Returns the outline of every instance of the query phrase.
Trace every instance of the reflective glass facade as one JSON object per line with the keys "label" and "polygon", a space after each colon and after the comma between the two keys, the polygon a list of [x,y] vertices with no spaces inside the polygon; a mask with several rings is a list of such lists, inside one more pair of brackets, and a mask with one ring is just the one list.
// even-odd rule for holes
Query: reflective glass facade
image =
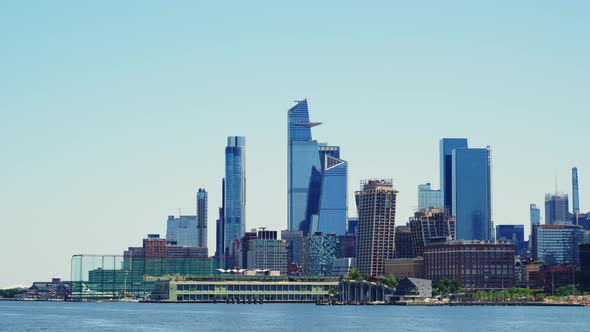
{"label": "reflective glass facade", "polygon": [[317,228],[311,230],[312,233],[319,232],[326,234],[346,235],[347,205],[347,162],[329,156],[325,156],[325,168],[323,173],[321,190],[319,216]]}
{"label": "reflective glass facade", "polygon": [[[321,166],[318,142],[313,140],[311,134],[311,128],[315,125],[309,121],[309,115],[307,101],[303,100],[298,102],[294,107],[289,110],[288,117],[288,207],[288,216],[289,230],[301,230],[307,233],[309,229],[309,216],[315,212],[311,206],[308,212],[308,201],[317,201],[317,196],[319,193],[319,183]],[[311,192],[313,197],[309,197]]]}
{"label": "reflective glass facade", "polygon": [[452,166],[452,151],[457,148],[467,148],[468,144],[467,139],[463,138],[443,138],[440,142],[440,187],[442,198],[443,209],[453,216],[452,185],[453,181]]}
{"label": "reflective glass facade", "polygon": [[533,228],[533,227],[537,225],[540,225],[541,221],[541,212],[539,208],[537,208],[536,204],[530,204],[530,217],[531,233]]}
{"label": "reflective glass facade", "polygon": [[427,184],[422,184],[418,185],[418,210],[423,210],[436,208],[438,209],[442,209],[442,192],[439,190],[433,190],[430,183],[425,183]]}
{"label": "reflective glass facade", "polygon": [[459,148],[452,151],[452,172],[453,214],[456,219],[456,238],[459,240],[493,240],[492,230],[491,189],[490,149],[482,149]]}
{"label": "reflective glass facade", "polygon": [[319,231],[344,235],[346,231],[347,211],[347,163],[340,159],[340,148],[336,146],[329,146],[325,144],[320,144],[312,138],[311,129],[321,123],[310,122],[307,100],[302,100],[288,111],[288,230],[301,230],[306,235]]}
{"label": "reflective glass facade", "polygon": [[515,253],[520,256],[524,256],[526,253],[526,246],[524,240],[524,225],[496,225],[496,241],[507,241],[515,245]]}
{"label": "reflective glass facade", "polygon": [[565,225],[541,225],[533,228],[533,253],[534,259],[542,260],[551,265],[572,264],[579,265],[579,244],[584,242],[584,231],[581,226]]}
{"label": "reflective glass facade", "polygon": [[224,239],[225,253],[230,253],[229,249],[232,241],[241,239],[245,233],[246,186],[246,182],[245,173],[246,169],[245,150],[245,137],[233,136],[228,138],[228,143],[225,152],[225,177],[224,210]]}

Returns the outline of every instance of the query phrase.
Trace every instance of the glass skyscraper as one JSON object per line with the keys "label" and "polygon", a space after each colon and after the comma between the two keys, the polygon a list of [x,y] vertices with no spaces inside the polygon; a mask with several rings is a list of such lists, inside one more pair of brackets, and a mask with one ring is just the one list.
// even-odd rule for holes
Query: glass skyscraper
{"label": "glass skyscraper", "polygon": [[452,207],[453,215],[456,219],[456,238],[460,240],[493,240],[493,230],[491,196],[491,155],[489,147],[487,148],[455,148],[452,152]]}
{"label": "glass skyscraper", "polygon": [[522,256],[526,253],[526,247],[524,241],[524,225],[496,225],[496,240],[500,240],[507,241],[515,245],[515,254]]}
{"label": "glass skyscraper", "polygon": [[246,170],[245,149],[245,137],[237,136],[228,137],[228,145],[225,150],[225,175],[224,210],[224,216],[223,220],[224,224],[224,245],[225,257],[229,253],[232,241],[239,240],[244,236],[245,232],[246,189],[246,179],[245,174]]}
{"label": "glass skyscraper", "polygon": [[340,147],[317,143],[312,137],[310,129],[321,124],[317,122],[310,122],[307,100],[301,100],[288,111],[288,230],[302,230],[305,236],[316,232],[331,233],[342,235],[346,234],[347,212],[347,162],[340,159]]}
{"label": "glass skyscraper", "polygon": [[422,210],[431,209],[435,208],[442,209],[442,195],[441,190],[433,190],[430,183],[425,183],[427,184],[422,184],[418,185],[418,210]]}
{"label": "glass skyscraper", "polygon": [[198,233],[197,246],[200,247],[208,247],[207,238],[207,220],[208,206],[207,208],[208,200],[208,195],[206,189],[199,188],[196,195],[196,212]]}
{"label": "glass skyscraper", "polygon": [[310,214],[314,211],[307,211],[314,209],[313,202],[318,200],[321,163],[320,159],[318,142],[312,139],[311,128],[319,125],[322,123],[313,123],[309,121],[308,105],[306,100],[301,100],[288,111],[288,200],[288,225],[289,230],[302,230],[305,235],[309,233]]}
{"label": "glass skyscraper", "polygon": [[311,227],[310,233],[321,232],[325,234],[329,234],[346,235],[347,205],[347,162],[340,159],[334,158],[326,155],[325,158],[322,180],[318,220],[318,224]]}
{"label": "glass skyscraper", "polygon": [[541,224],[541,213],[540,208],[537,208],[536,204],[530,204],[530,219],[531,233],[533,228],[533,227]]}
{"label": "glass skyscraper", "polygon": [[573,211],[574,217],[579,214],[580,210],[579,205],[579,198],[578,177],[578,170],[575,166],[573,169],[572,167],[572,189]]}
{"label": "glass skyscraper", "polygon": [[443,138],[440,142],[440,188],[442,196],[442,206],[445,211],[453,216],[453,195],[452,188],[453,183],[452,162],[452,150],[459,148],[468,148],[468,143],[466,138]]}
{"label": "glass skyscraper", "polygon": [[563,225],[571,223],[568,212],[569,205],[568,200],[568,194],[555,193],[557,194],[547,194],[545,198],[545,225],[556,225],[560,224]]}

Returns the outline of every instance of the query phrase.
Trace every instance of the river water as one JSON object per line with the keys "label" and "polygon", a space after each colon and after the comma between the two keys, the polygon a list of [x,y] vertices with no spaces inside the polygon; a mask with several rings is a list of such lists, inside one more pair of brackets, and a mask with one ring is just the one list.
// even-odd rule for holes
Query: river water
{"label": "river water", "polygon": [[492,307],[372,306],[318,306],[311,304],[273,304],[251,305],[225,304],[152,304],[130,303],[60,303],[38,302],[13,302],[1,301],[0,306],[0,331],[239,331],[429,331],[590,331],[590,308],[578,307]]}

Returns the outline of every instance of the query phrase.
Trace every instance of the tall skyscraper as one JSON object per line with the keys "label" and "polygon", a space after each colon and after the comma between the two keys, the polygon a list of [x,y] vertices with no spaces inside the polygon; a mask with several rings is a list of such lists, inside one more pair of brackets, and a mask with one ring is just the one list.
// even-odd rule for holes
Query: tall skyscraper
{"label": "tall skyscraper", "polygon": [[541,213],[540,208],[537,208],[536,204],[530,204],[530,219],[531,233],[533,228],[533,227],[541,224]]}
{"label": "tall skyscraper", "polygon": [[453,216],[453,194],[452,190],[453,186],[452,157],[453,150],[460,148],[468,148],[468,143],[466,138],[443,138],[440,142],[440,188],[442,195],[442,201],[443,209]]}
{"label": "tall skyscraper", "polygon": [[433,208],[442,209],[442,203],[443,199],[441,190],[433,190],[430,183],[425,183],[427,184],[422,184],[418,185],[418,210],[433,209]]}
{"label": "tall skyscraper", "polygon": [[489,147],[476,149],[472,148],[457,148],[452,151],[452,188],[453,195],[452,202],[453,206],[452,210],[456,220],[456,238],[459,240],[493,240],[492,208],[491,195],[491,155]]}
{"label": "tall skyscraper", "polygon": [[553,194],[547,194],[545,197],[545,224],[548,225],[570,224],[568,212],[569,207],[568,196],[567,194],[559,193]]}
{"label": "tall skyscraper", "polygon": [[347,162],[325,154],[322,176],[321,192],[320,196],[318,220],[317,225],[312,221],[311,233],[321,232],[325,234],[331,234],[344,235],[346,234],[348,193],[347,182]]}
{"label": "tall skyscraper", "polygon": [[207,220],[208,206],[207,208],[208,200],[208,195],[206,189],[199,188],[196,195],[196,211],[198,234],[198,239],[197,241],[198,247],[208,247],[207,234]]}
{"label": "tall skyscraper", "polygon": [[224,268],[225,252],[225,241],[224,222],[225,192],[225,177],[222,180],[222,205],[219,209],[219,215],[216,221],[216,249],[215,256],[220,268]]}
{"label": "tall skyscraper", "polygon": [[321,163],[318,142],[312,139],[311,128],[322,124],[318,122],[310,122],[308,108],[307,100],[300,101],[288,111],[288,208],[288,225],[289,230],[301,230],[306,234],[308,234],[311,211],[307,211],[313,207],[308,207],[309,201],[314,202],[319,200],[319,191]]}
{"label": "tall skyscraper", "polygon": [[317,143],[312,137],[310,129],[322,123],[316,122],[310,122],[307,100],[301,100],[288,111],[288,230],[302,230],[305,236],[318,231],[340,235],[344,235],[346,231],[347,209],[347,162],[340,159],[340,147]]}
{"label": "tall skyscraper", "polygon": [[225,257],[230,251],[232,241],[239,240],[245,235],[246,185],[246,167],[245,144],[245,137],[237,136],[228,137],[228,145],[225,150],[225,171],[224,234]]}
{"label": "tall skyscraper", "polygon": [[579,198],[578,177],[578,171],[576,167],[575,167],[573,168],[572,169],[572,191],[573,207],[573,211],[574,217],[579,214],[580,210],[579,205]]}
{"label": "tall skyscraper", "polygon": [[398,191],[394,188],[391,180],[368,180],[361,183],[361,190],[356,192],[355,195],[358,217],[357,254],[357,264],[358,268],[361,273],[367,273],[371,276],[384,276],[384,263],[386,259],[391,259],[395,258],[395,220],[397,197]]}

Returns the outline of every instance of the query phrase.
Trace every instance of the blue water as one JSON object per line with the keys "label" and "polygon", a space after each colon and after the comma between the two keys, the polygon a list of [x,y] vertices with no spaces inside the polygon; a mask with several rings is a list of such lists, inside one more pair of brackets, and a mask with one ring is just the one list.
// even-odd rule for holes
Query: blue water
{"label": "blue water", "polygon": [[309,304],[268,304],[258,305],[214,304],[151,304],[129,303],[58,303],[36,302],[0,302],[0,331],[230,331],[242,330],[247,331],[345,331],[496,331],[590,331],[590,308],[574,307],[412,307],[390,306],[317,306]]}

